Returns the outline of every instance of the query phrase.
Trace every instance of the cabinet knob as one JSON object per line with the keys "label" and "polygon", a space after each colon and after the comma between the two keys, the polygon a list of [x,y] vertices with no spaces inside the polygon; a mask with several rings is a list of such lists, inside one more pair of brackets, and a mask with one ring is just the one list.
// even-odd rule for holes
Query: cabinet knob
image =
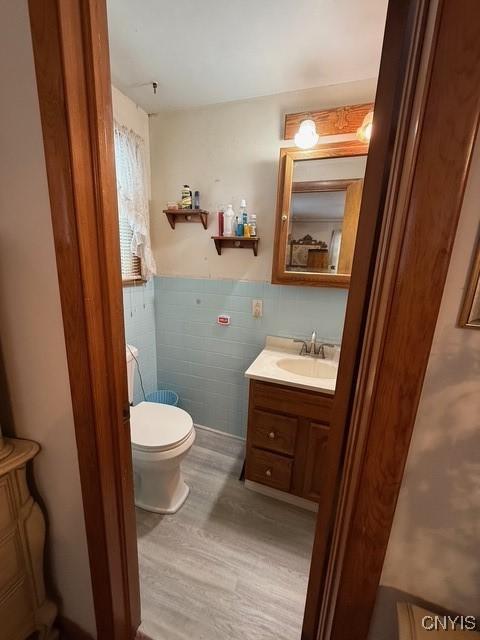
{"label": "cabinet knob", "polygon": [[275,432],[271,431],[268,435],[269,438],[271,439],[275,439]]}
{"label": "cabinet knob", "polygon": [[287,221],[288,217],[288,215],[287,214],[283,214],[281,217],[282,222],[283,221]]}
{"label": "cabinet knob", "polygon": [[271,469],[267,469],[265,472],[265,474],[267,477],[271,477],[272,475],[272,473]]}

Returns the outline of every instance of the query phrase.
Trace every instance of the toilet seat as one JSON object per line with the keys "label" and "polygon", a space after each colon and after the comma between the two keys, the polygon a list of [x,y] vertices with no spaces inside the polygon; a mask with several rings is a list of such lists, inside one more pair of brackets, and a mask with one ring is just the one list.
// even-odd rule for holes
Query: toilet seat
{"label": "toilet seat", "polygon": [[193,430],[193,420],[187,412],[177,407],[144,401],[131,408],[130,419],[132,449],[151,452],[166,451],[178,447],[188,439]]}

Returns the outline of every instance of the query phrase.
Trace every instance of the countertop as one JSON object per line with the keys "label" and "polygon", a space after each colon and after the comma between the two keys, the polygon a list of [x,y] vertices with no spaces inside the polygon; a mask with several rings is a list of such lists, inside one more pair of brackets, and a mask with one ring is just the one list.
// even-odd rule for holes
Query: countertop
{"label": "countertop", "polygon": [[[293,339],[268,336],[265,347],[250,366],[245,373],[246,378],[316,391],[333,395],[336,387],[336,378],[329,378],[311,377],[290,372],[279,367],[277,363],[284,359],[303,361],[311,356],[299,355],[301,345],[294,343]],[[320,360],[337,368],[338,364],[339,347],[330,348],[326,347],[326,354],[331,357]]]}

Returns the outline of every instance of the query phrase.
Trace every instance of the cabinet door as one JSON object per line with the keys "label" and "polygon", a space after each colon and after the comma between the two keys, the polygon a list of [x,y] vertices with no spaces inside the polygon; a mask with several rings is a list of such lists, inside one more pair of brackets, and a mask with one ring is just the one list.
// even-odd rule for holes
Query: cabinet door
{"label": "cabinet door", "polygon": [[326,450],[329,434],[329,426],[320,423],[310,422],[308,429],[308,442],[303,489],[304,493],[304,497],[318,502],[320,498],[322,482],[325,475],[325,468],[327,464]]}

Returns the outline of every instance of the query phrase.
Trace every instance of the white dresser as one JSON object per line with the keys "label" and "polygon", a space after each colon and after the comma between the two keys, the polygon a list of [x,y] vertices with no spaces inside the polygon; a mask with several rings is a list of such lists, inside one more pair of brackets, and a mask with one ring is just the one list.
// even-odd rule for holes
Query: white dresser
{"label": "white dresser", "polygon": [[0,630],[1,640],[23,640],[35,631],[41,640],[52,640],[58,637],[52,626],[58,610],[52,601],[46,600],[43,572],[45,533],[45,522],[41,510],[30,494],[26,479],[26,465],[39,452],[39,445],[32,441],[2,438],[0,434]]}

